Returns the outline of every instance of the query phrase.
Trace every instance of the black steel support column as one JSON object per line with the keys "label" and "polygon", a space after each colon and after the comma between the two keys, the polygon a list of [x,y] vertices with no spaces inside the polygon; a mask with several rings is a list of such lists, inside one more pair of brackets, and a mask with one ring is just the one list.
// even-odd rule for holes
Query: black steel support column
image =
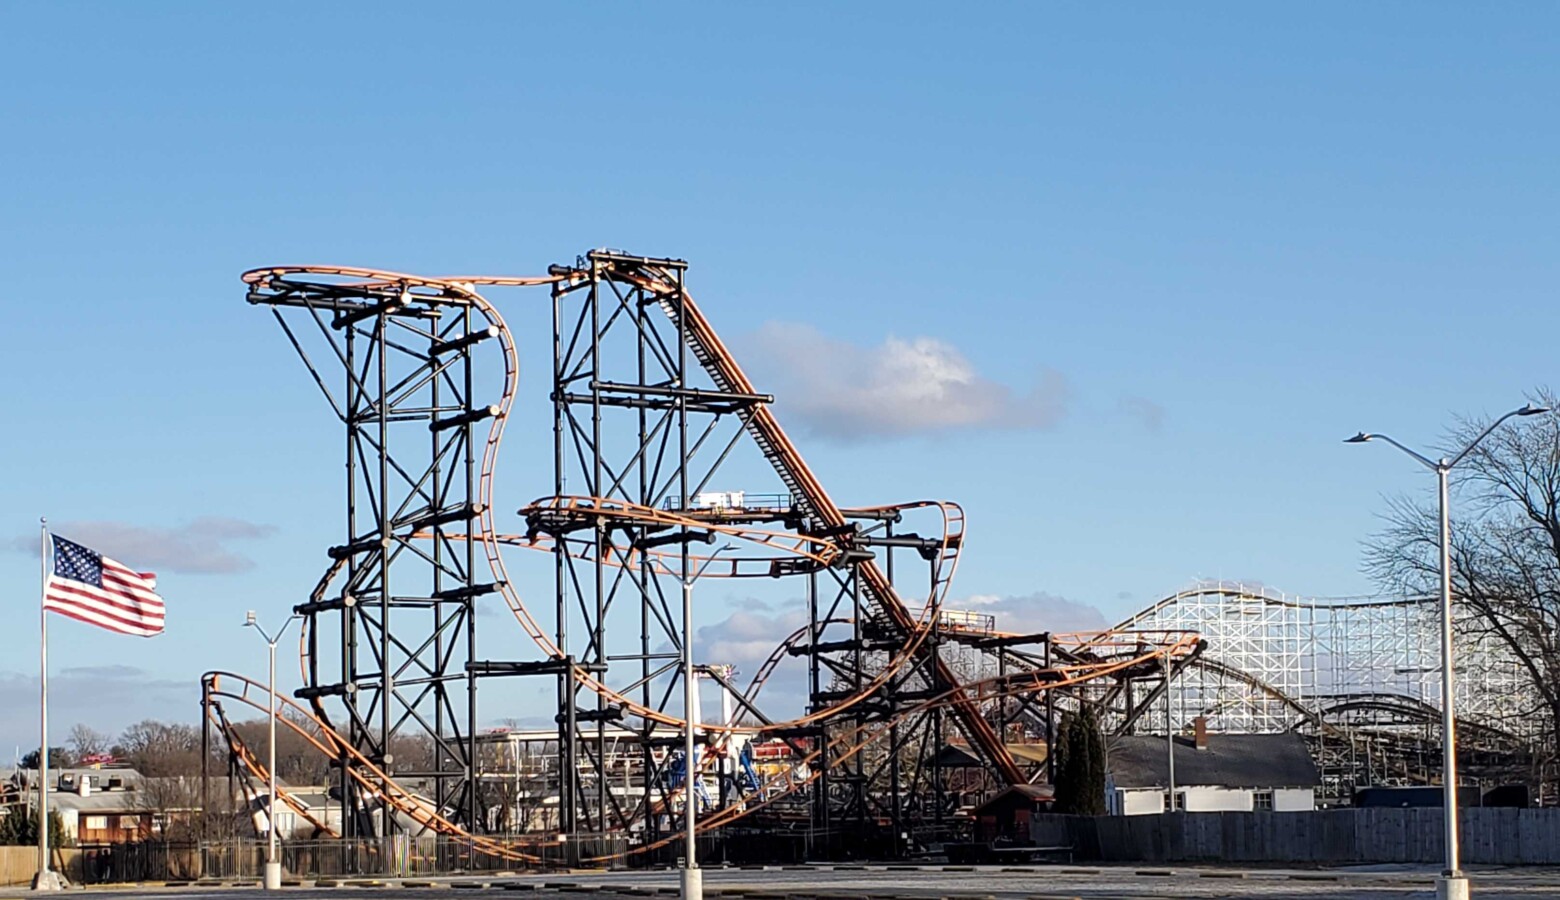
{"label": "black steel support column", "polygon": [[[552,271],[569,275],[554,288],[554,507],[527,511],[531,530],[554,540],[556,641],[601,682],[592,704],[577,684],[560,684],[559,770],[570,783],[559,790],[573,797],[570,828],[582,834],[629,830],[650,843],[675,828],[680,817],[668,772],[681,753],[677,730],[665,721],[686,715],[681,696],[681,583],[701,570],[693,549],[716,536],[688,520],[668,525],[650,520],[652,510],[697,517],[693,496],[712,478],[738,436],[748,409],[768,399],[699,387],[683,294],[683,262],[598,251]],[[619,753],[611,722],[627,719],[622,726],[640,746]],[[653,713],[626,716],[609,695],[622,697]],[[714,456],[700,451],[719,446],[716,431],[730,432],[727,450]],[[641,781],[632,785],[631,759]]]}
{"label": "black steel support column", "polygon": [[[294,609],[307,620],[305,685],[297,694],[385,776],[366,792],[352,773],[360,764],[348,749],[335,760],[345,836],[395,833],[401,826],[382,798],[397,795],[391,777],[428,783],[436,806],[456,822],[479,828],[472,734],[476,726],[476,674],[465,665],[475,653],[474,598],[494,587],[477,579],[474,534],[480,512],[474,435],[477,424],[497,409],[473,399],[472,349],[495,333],[475,320],[468,300],[415,281],[345,279],[328,272],[298,271],[273,275],[252,285],[249,302],[269,307],[345,428],[346,539],[329,553],[335,564],[312,598]],[[310,350],[340,367],[342,390],[337,395]]]}

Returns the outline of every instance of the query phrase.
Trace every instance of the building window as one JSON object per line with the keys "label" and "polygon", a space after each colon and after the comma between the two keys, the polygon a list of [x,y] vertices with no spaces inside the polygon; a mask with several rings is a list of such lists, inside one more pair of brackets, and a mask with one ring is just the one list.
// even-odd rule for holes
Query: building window
{"label": "building window", "polygon": [[1171,795],[1165,809],[1172,809],[1176,811],[1185,811],[1186,805],[1186,795],[1184,791],[1176,791]]}
{"label": "building window", "polygon": [[1270,811],[1274,809],[1274,792],[1271,790],[1259,790],[1253,792],[1253,810],[1265,810]]}
{"label": "building window", "polygon": [[85,828],[89,830],[107,830],[107,816],[87,816],[85,822]]}
{"label": "building window", "polygon": [[140,822],[139,816],[135,815],[123,815],[119,817],[119,828],[123,830],[138,830]]}

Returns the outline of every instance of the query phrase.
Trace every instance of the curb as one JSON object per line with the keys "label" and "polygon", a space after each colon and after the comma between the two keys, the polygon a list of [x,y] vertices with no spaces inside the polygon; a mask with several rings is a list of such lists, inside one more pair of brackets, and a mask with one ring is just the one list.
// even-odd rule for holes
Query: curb
{"label": "curb", "polygon": [[[1082,867],[871,864],[848,863],[830,864],[815,863],[787,865],[749,865],[725,867],[733,872],[795,872],[980,873],[982,877],[1107,876],[1160,879],[1164,878],[1296,883],[1426,885],[1432,877],[1421,873],[1362,874],[1358,879],[1348,872],[1243,870],[1187,868],[1135,868],[1128,866]],[[623,897],[675,897],[681,892],[678,887],[551,880],[501,880],[497,877],[463,880],[457,875],[405,879],[331,876],[312,879],[284,878],[283,887],[468,890],[613,894]],[[760,886],[761,879],[749,884],[710,884],[706,891],[713,897],[735,900],[906,900],[910,896],[902,892],[864,892],[849,894],[806,889],[806,881],[791,888]],[[93,890],[131,890],[147,888],[257,888],[257,879],[213,879],[135,881],[81,886],[84,893]],[[992,895],[954,889],[941,896],[941,900],[984,900]],[[1029,900],[1070,900],[1071,894],[1031,894],[1015,889],[1016,885],[1003,888]],[[600,870],[585,870],[577,874],[605,874]],[[919,900],[935,900],[930,893]],[[996,884],[979,885],[991,889]]]}

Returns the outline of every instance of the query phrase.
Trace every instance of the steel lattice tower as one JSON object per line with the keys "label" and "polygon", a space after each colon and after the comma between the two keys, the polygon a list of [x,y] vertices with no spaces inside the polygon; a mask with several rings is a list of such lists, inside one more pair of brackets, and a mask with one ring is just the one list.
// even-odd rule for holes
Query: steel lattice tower
{"label": "steel lattice tower", "polygon": [[[467,299],[408,280],[392,282],[284,274],[252,282],[248,302],[269,307],[345,430],[345,538],[328,552],[333,565],[310,600],[294,608],[305,620],[307,685],[297,693],[389,777],[431,784],[434,803],[467,824],[477,820],[470,736],[475,730],[477,677],[465,664],[475,656],[474,598],[494,588],[477,576],[472,521],[482,511],[477,501],[475,426],[499,410],[473,400],[473,348],[498,332],[476,318]],[[344,807],[360,814],[342,817],[346,834],[396,830],[393,817],[373,817],[374,802],[346,771],[353,761],[337,759]],[[398,750],[422,758],[398,760]]]}

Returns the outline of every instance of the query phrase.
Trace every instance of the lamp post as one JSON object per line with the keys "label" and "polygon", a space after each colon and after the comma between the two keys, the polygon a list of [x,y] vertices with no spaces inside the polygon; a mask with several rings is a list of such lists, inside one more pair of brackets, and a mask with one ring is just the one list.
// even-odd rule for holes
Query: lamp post
{"label": "lamp post", "polygon": [[698,704],[692,646],[693,633],[692,618],[692,596],[694,583],[721,553],[735,549],[735,544],[726,544],[715,551],[693,572],[682,580],[682,676],[684,681],[685,725],[684,743],[685,793],[685,859],[681,874],[681,900],[702,900],[702,873],[697,864],[696,855],[696,815],[697,799],[694,786],[696,777],[695,752],[696,711]]}
{"label": "lamp post", "polygon": [[1445,868],[1437,884],[1437,896],[1443,900],[1466,900],[1469,896],[1468,881],[1460,869],[1452,632],[1449,502],[1448,475],[1481,441],[1508,419],[1518,416],[1529,416],[1550,412],[1549,407],[1527,404],[1498,418],[1452,458],[1433,460],[1385,435],[1360,432],[1344,442],[1363,443],[1375,440],[1386,441],[1437,474],[1439,501],[1439,550],[1441,633],[1441,670],[1445,852]]}
{"label": "lamp post", "polygon": [[1171,699],[1171,684],[1172,672],[1168,650],[1161,657],[1164,675],[1164,705],[1166,720],[1167,775],[1169,794],[1167,812],[1176,812],[1176,780]]}
{"label": "lamp post", "polygon": [[267,890],[279,890],[281,886],[281,865],[278,855],[278,845],[276,807],[276,715],[275,667],[277,643],[293,621],[300,617],[295,614],[289,617],[274,636],[268,634],[257,621],[253,610],[247,612],[245,627],[254,628],[268,645],[269,659],[268,692],[269,697],[268,734],[268,800],[266,813],[268,825],[268,855],[264,870],[263,887]]}

